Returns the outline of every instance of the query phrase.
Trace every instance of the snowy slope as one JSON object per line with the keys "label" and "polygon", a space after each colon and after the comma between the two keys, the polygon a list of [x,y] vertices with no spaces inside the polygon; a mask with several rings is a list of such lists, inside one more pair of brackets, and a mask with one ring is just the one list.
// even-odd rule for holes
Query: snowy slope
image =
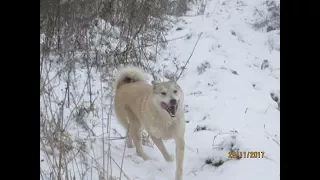
{"label": "snowy slope", "polygon": [[[251,0],[246,0],[241,4],[234,0],[224,1],[210,0],[207,4],[204,15],[194,16],[195,12],[190,12],[190,15],[179,19],[177,24],[168,35],[167,39],[172,39],[186,35],[193,35],[190,39],[185,38],[169,42],[167,50],[161,53],[160,62],[169,70],[176,72],[172,60],[176,58],[183,65],[188,58],[201,32],[203,33],[191,59],[179,82],[185,93],[185,101],[187,111],[186,116],[186,131],[185,176],[185,180],[202,179],[238,179],[248,180],[263,179],[267,180],[280,178],[280,145],[278,145],[280,137],[280,112],[276,109],[277,105],[270,97],[270,92],[280,90],[280,81],[279,72],[259,69],[262,62],[266,58],[273,69],[280,68],[280,57],[278,51],[270,51],[266,42],[269,35],[265,32],[255,31],[250,25],[253,15],[254,6],[258,6],[263,1]],[[158,180],[173,179],[175,166],[164,161],[159,151],[155,148],[145,147],[146,151],[158,160],[143,162],[135,153],[134,149],[127,150],[126,155],[131,157],[124,160],[124,171],[132,177],[138,177],[142,179],[151,179]],[[219,140],[223,142],[229,141],[232,134],[230,131],[236,131],[236,143],[239,147],[239,152],[265,152],[264,159],[256,159],[252,158],[228,161],[218,168],[208,165],[204,166],[206,158],[213,157],[227,159],[228,151],[213,150],[213,140],[216,135],[215,144],[219,144]],[[198,75],[197,67],[203,62],[207,62],[211,65],[203,74]],[[198,125],[210,127],[211,131],[194,131]],[[167,141],[166,144],[170,152],[174,153],[174,141]],[[124,142],[118,142],[121,150]],[[238,75],[233,74],[229,69],[236,71]],[[179,26],[182,30],[176,31]],[[139,161],[138,165],[133,161]]]}
{"label": "snowy slope", "polygon": [[[176,25],[169,33],[167,37],[168,40],[188,35],[190,37],[169,41],[167,48],[161,52],[158,58],[158,65],[167,71],[176,72],[173,60],[181,66],[185,64],[201,32],[202,34],[191,59],[178,82],[183,89],[185,94],[186,128],[185,140],[186,140],[184,180],[195,180],[217,179],[226,180],[232,179],[243,180],[273,180],[280,179],[280,112],[277,108],[277,104],[270,98],[270,92],[276,92],[280,90],[280,55],[278,51],[270,50],[267,41],[270,33],[254,30],[251,25],[255,18],[253,14],[255,7],[261,6],[262,0],[244,0],[240,1],[234,0],[204,0],[205,8],[203,14],[199,14],[199,3],[194,5],[188,15],[179,18]],[[123,154],[124,154],[122,170],[129,179],[154,180],[174,180],[175,162],[171,163],[166,162],[157,148],[144,145],[145,152],[154,159],[150,161],[143,161],[135,152],[135,148],[126,149],[124,140],[111,141],[112,171],[113,176],[119,177],[120,171],[117,165],[121,166]],[[231,149],[237,149],[241,152],[264,152],[264,158],[254,158],[228,159],[228,153]],[[93,143],[93,148],[87,151],[102,165],[102,147],[101,138]],[[115,137],[120,135],[125,136],[125,131],[112,115],[111,126],[113,130],[110,136]],[[175,145],[173,139],[165,142],[168,151],[174,155],[175,151]],[[221,160],[226,162],[217,167],[206,163],[207,158],[217,162]],[[263,70],[259,67],[266,58],[270,62],[270,67]],[[96,135],[102,134],[101,123],[92,129]],[[99,75],[96,76],[94,92],[99,91],[100,87]],[[101,122],[101,117],[89,115],[88,119],[92,122]],[[198,68],[202,63],[206,64],[207,68],[199,75]],[[104,100],[105,108],[107,111],[109,100]],[[94,174],[92,179],[98,179],[98,175]],[[75,129],[74,134],[80,132]],[[200,130],[195,131],[198,125]],[[202,126],[207,129],[201,130]],[[179,26],[180,30],[176,30]]]}

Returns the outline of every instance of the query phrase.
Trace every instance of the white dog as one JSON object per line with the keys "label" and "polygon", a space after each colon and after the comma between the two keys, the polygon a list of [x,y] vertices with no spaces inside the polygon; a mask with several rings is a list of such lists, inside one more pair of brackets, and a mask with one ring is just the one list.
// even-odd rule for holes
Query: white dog
{"label": "white dog", "polygon": [[184,96],[183,92],[179,85],[175,82],[152,82],[152,85],[148,83],[146,74],[136,67],[126,67],[117,72],[116,78],[115,111],[118,120],[128,132],[128,137],[127,139],[129,148],[133,147],[133,141],[136,148],[137,154],[145,160],[151,159],[142,149],[141,136],[142,129],[146,129],[153,141],[161,152],[166,161],[173,161],[173,157],[168,152],[162,140],[174,139],[176,144],[176,180],[183,180],[183,174],[184,154],[185,144],[184,136],[185,128],[185,124],[183,104]]}

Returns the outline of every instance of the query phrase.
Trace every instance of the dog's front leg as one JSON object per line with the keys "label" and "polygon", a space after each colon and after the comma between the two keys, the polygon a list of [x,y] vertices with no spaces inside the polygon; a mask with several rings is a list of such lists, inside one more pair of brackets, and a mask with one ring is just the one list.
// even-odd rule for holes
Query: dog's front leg
{"label": "dog's front leg", "polygon": [[177,137],[175,138],[176,146],[176,180],[183,180],[183,174],[184,158],[185,142],[183,137]]}
{"label": "dog's front leg", "polygon": [[151,137],[153,141],[156,145],[162,154],[165,159],[165,160],[170,162],[173,161],[173,157],[169,154],[165,146],[164,145],[163,141],[160,139],[156,138],[152,136]]}

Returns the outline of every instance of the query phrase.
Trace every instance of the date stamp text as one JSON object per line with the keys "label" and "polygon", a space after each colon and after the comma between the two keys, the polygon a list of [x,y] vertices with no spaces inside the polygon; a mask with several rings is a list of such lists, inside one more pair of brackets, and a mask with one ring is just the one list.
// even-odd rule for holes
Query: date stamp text
{"label": "date stamp text", "polygon": [[265,152],[261,151],[262,152],[257,151],[255,152],[229,152],[228,154],[228,158],[232,159],[233,158],[239,159],[240,158],[264,158],[264,156]]}

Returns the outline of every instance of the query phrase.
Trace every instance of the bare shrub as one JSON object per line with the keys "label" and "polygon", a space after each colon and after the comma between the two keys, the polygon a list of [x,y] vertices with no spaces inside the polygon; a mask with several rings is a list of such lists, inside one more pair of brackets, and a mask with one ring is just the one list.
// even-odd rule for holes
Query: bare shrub
{"label": "bare shrub", "polygon": [[263,8],[266,8],[266,11],[259,9],[256,6],[255,9],[254,15],[257,15],[257,17],[256,21],[253,25],[254,28],[257,29],[257,30],[266,28],[266,30],[267,32],[275,30],[280,30],[280,4],[277,5],[275,1],[273,0],[267,0],[262,3]]}
{"label": "bare shrub", "polygon": [[206,61],[202,63],[197,67],[197,70],[199,75],[204,73],[206,69],[211,67],[210,63],[207,61]]}
{"label": "bare shrub", "polygon": [[[169,15],[183,15],[187,9],[187,0],[158,0],[154,1],[142,0],[75,0],[71,1],[41,0],[40,5],[40,151],[41,155],[40,174],[43,179],[71,180],[76,179],[98,179],[119,178],[119,175],[112,172],[113,166],[120,169],[122,176],[129,179],[121,167],[113,158],[111,151],[112,140],[125,139],[125,135],[111,133],[112,108],[114,71],[121,66],[129,64],[140,67],[152,75],[155,80],[160,78],[161,71],[154,66],[160,51],[166,47],[167,41],[165,37],[167,31],[173,26]],[[97,149],[102,149],[102,158],[95,157]],[[144,134],[144,143],[149,145],[149,137]],[[95,134],[97,127],[101,128],[102,134]]]}
{"label": "bare shrub", "polygon": [[276,31],[271,31],[273,32],[269,32],[267,42],[266,42],[268,45],[271,52],[273,50],[280,51],[280,32]]}
{"label": "bare shrub", "polygon": [[269,61],[266,59],[262,61],[264,62],[261,63],[261,70],[263,70],[269,68],[270,64],[269,66]]}
{"label": "bare shrub", "polygon": [[[66,1],[62,3],[52,0],[43,0],[40,4],[40,34],[45,35],[41,44],[41,50],[43,55],[53,54],[60,57],[58,62],[72,58],[81,63],[86,63],[81,59],[86,59],[90,61],[90,65],[100,68],[102,66],[108,69],[116,67],[125,64],[132,64],[143,68],[148,71],[150,70],[148,61],[155,62],[157,50],[161,47],[165,47],[165,33],[171,23],[166,14],[183,14],[187,9],[187,1],[181,0],[176,0],[172,1],[166,0],[149,1],[145,0],[141,1],[135,0],[122,0],[118,1],[112,0],[95,1],[97,0],[77,1]],[[155,51],[147,50],[147,47],[156,47]],[[176,7],[170,4],[176,4]]]}
{"label": "bare shrub", "polygon": [[272,91],[270,94],[270,95],[272,99],[272,100],[276,102],[278,106],[278,110],[280,111],[280,90],[278,91]]}

